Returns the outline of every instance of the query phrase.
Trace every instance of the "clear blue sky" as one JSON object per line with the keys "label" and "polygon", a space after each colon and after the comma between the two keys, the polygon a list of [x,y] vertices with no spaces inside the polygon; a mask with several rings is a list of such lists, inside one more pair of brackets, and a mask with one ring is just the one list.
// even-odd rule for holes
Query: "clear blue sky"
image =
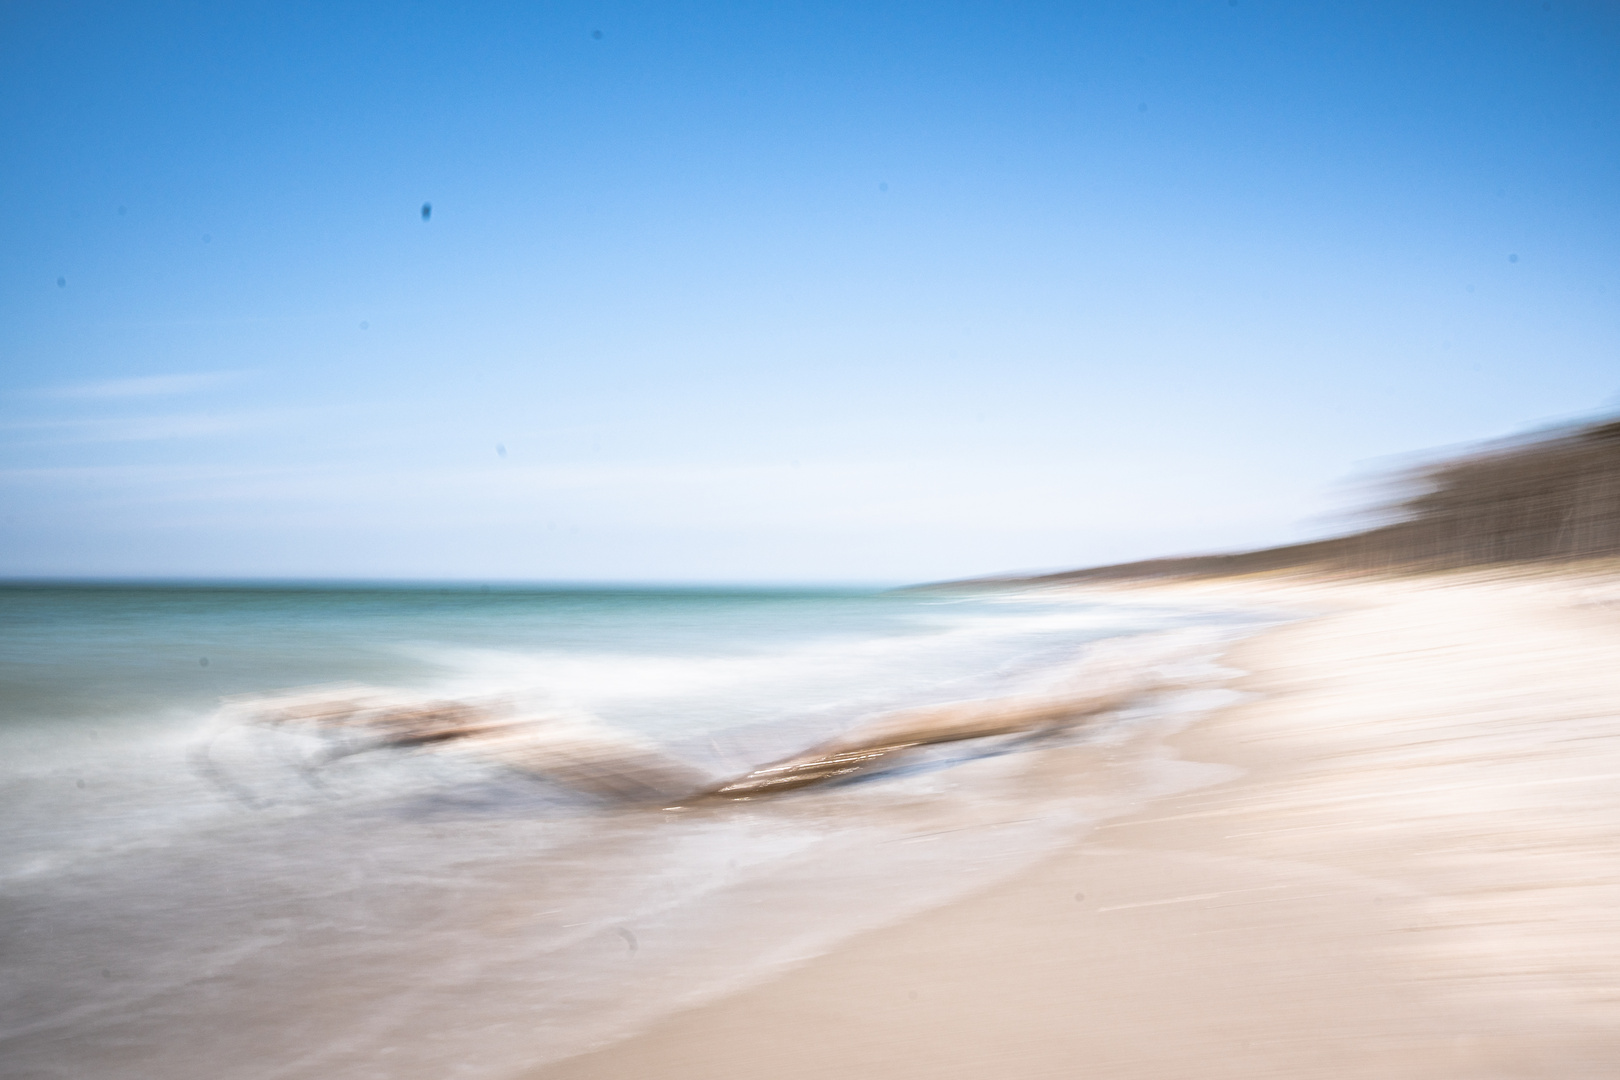
{"label": "clear blue sky", "polygon": [[1611,3],[1190,1],[1165,3],[313,5],[9,4],[0,9],[0,575],[96,575],[904,581],[1284,542],[1330,530],[1348,479],[1401,455],[1613,409],[1620,384],[1620,8]]}

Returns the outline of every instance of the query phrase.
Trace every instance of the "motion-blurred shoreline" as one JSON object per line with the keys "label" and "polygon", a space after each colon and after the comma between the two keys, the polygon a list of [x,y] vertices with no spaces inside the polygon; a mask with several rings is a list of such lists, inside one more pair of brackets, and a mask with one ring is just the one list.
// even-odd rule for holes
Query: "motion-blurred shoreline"
{"label": "motion-blurred shoreline", "polygon": [[[1164,740],[1180,759],[1229,768],[1222,781],[1167,794],[1094,830],[1019,877],[845,945],[768,985],[668,1020],[621,1044],[529,1075],[539,1080],[596,1080],[654,1072],[671,1080],[745,1078],[765,1046],[794,1045],[777,1070],[789,1080],[835,1075],[856,1065],[870,1075],[1050,1077],[1083,1070],[1126,1080],[1198,1077],[1608,1078],[1620,1053],[1620,788],[1620,423],[1606,420],[1490,447],[1403,475],[1407,493],[1370,529],[1341,538],[1238,554],[1161,559],[1061,573],[987,578],[921,587],[923,592],[994,588],[1104,599],[1271,606],[1315,616],[1270,630],[1227,653],[1248,698]],[[1074,756],[1062,763],[1073,785],[1106,785],[1111,762]]]}
{"label": "motion-blurred shoreline", "polygon": [[[799,1049],[777,1071],[790,1080],[832,1075],[851,1062],[875,1063],[880,1076],[985,1075],[1031,1078],[1063,1075],[1077,1063],[1124,1080],[1170,1077],[1606,1077],[1620,1054],[1620,881],[1612,857],[1620,847],[1620,680],[1620,578],[1609,564],[1359,579],[1306,574],[1070,586],[1077,598],[1145,594],[1187,602],[1277,604],[1320,613],[1239,644],[1223,661],[1248,673],[1235,686],[1249,698],[1167,738],[1166,747],[1183,760],[1227,767],[1222,782],[1166,795],[1101,826],[1025,873],[894,927],[855,939],[772,983],[663,1022],[616,1046],[530,1074],[536,1080],[594,1080],[653,1071],[672,1080],[729,1080],[752,1075],[752,1047],[790,1043]],[[1107,785],[1111,762],[1074,754],[1060,764],[1072,785]]]}
{"label": "motion-blurred shoreline", "polygon": [[[1207,780],[1204,771],[1158,760],[1144,735],[1226,701],[1214,654],[1271,619],[1234,606],[1042,597],[946,598],[851,592],[531,591],[97,589],[18,590],[19,720],[1,731],[8,812],[1,875],[10,897],[0,1048],[20,1068],[114,1076],[350,1075],[387,1050],[404,1074],[507,1075],[623,1037],[659,1017],[770,977],[864,929],[891,924],[1013,873],[1141,797]],[[1112,785],[1073,785],[1051,763],[1076,747],[1120,758]],[[357,677],[318,684],[304,674],[347,670]],[[218,709],[201,690],[229,689]]]}
{"label": "motion-blurred shoreline", "polygon": [[[39,593],[32,703],[101,712],[15,727],[10,761],[8,1021],[0,1047],[25,1069],[118,1076],[364,1075],[386,1057],[397,1075],[742,1078],[767,1054],[785,1080],[836,1074],[858,1061],[880,1076],[1062,1075],[1078,1061],[1117,1077],[1602,1077],[1620,1054],[1620,883],[1611,855],[1620,845],[1620,621],[1613,533],[1614,425],[1601,425],[1437,468],[1396,520],[1302,560],[1300,549],[993,581],[892,595],[535,593],[529,596],[72,591]],[[143,662],[208,618],[219,645],[162,673],[164,708],[119,730],[136,630]],[[213,714],[198,714],[193,680],[247,679]],[[330,659],[373,680],[286,691]],[[1418,553],[1359,565],[1345,551]]]}

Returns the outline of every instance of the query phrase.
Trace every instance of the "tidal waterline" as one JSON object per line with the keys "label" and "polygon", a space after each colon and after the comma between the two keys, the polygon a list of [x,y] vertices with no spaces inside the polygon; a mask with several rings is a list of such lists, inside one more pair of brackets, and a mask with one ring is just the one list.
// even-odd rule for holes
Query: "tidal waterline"
{"label": "tidal waterline", "polygon": [[[1065,677],[1098,652],[1194,665],[1256,620],[1239,612],[1080,602],[1057,596],[959,596],[817,589],[78,586],[8,586],[0,596],[4,833],[0,878],[11,901],[2,1049],[35,1067],[185,1076],[500,1075],[610,1039],[666,1009],[736,986],[848,935],[1012,871],[1110,810],[1094,793],[1033,776],[1040,754],[953,751],[923,765],[773,804],[684,816],[606,807],[493,764],[426,751],[364,754],[312,771],[297,745],[276,733],[220,730],[214,715],[219,698],[334,682],[461,699],[510,698],[564,708],[653,743],[715,776],[757,763],[894,707],[1018,693]],[[1206,704],[1193,689],[1155,703],[1154,716]],[[1159,770],[1142,784],[1182,782]]]}

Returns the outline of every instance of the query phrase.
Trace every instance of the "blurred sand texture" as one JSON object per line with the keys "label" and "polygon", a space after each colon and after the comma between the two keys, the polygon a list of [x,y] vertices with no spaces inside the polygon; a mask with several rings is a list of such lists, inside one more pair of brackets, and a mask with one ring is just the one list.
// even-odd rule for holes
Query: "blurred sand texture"
{"label": "blurred sand texture", "polygon": [[[786,1078],[1245,1078],[1611,1078],[1620,1070],[1620,577],[1539,574],[1500,578],[1456,575],[1376,582],[1234,581],[1132,587],[1130,594],[1278,603],[1321,613],[1241,643],[1223,662],[1246,673],[1232,685],[1253,695],[1170,738],[1170,750],[1184,759],[1237,766],[1236,778],[1147,803],[1017,878],[895,926],[861,935],[765,984],[666,1019],[636,1037],[538,1071],[535,1080]],[[1050,781],[1101,788],[1115,782],[1118,750],[1078,747],[1047,752]]]}

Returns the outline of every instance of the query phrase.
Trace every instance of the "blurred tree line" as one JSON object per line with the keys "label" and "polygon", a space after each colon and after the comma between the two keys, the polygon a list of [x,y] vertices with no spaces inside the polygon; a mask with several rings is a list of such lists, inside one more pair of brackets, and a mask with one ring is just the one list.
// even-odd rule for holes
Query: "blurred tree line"
{"label": "blurred tree line", "polygon": [[1326,540],[1234,554],[1161,559],[1020,579],[1044,582],[1114,580],[1148,577],[1227,575],[1305,569],[1338,572],[1408,572],[1576,560],[1620,555],[1620,420],[1607,420],[1503,443],[1405,472],[1396,478],[1398,487],[1408,493],[1381,509],[1390,523]]}
{"label": "blurred tree line", "polygon": [[1620,421],[1609,421],[1447,461],[1418,471],[1415,479],[1424,490],[1399,504],[1401,519],[1389,526],[1347,538],[1350,559],[1371,565],[1457,567],[1533,561],[1578,559],[1620,554]]}

